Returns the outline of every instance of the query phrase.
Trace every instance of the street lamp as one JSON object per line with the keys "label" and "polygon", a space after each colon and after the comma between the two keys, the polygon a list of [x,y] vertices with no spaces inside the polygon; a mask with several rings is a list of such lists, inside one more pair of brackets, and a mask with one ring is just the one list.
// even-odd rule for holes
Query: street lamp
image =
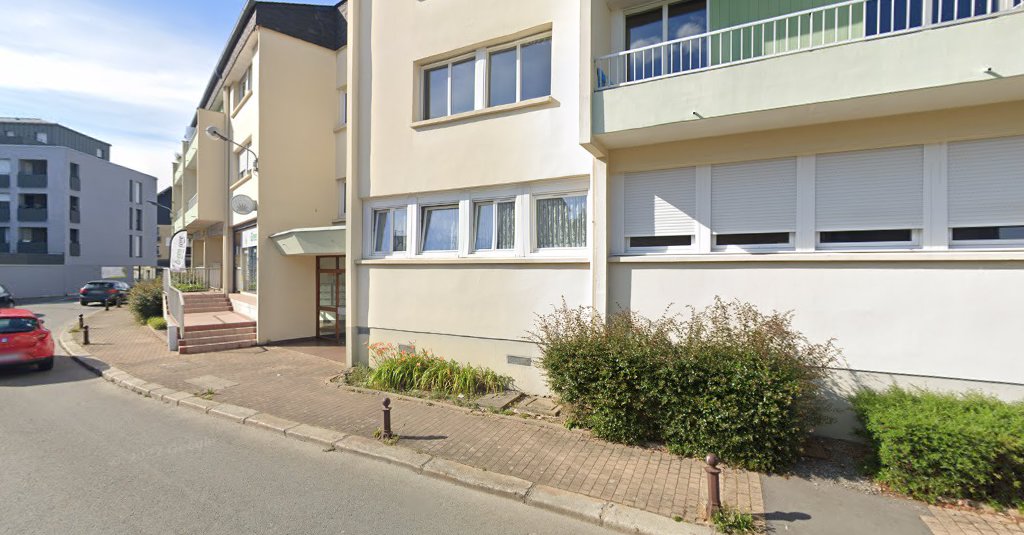
{"label": "street lamp", "polygon": [[252,172],[258,172],[258,157],[248,146],[244,146],[230,139],[218,131],[215,126],[211,125],[206,128],[205,131],[208,137],[224,141],[232,144],[249,152],[253,158]]}
{"label": "street lamp", "polygon": [[154,201],[146,201],[147,203],[169,211],[169,212],[173,212],[172,208],[166,206],[158,203]]}

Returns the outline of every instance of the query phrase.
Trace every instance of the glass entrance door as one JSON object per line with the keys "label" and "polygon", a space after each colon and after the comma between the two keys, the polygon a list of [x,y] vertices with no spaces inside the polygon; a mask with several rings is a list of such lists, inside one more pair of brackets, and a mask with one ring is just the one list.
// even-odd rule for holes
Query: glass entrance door
{"label": "glass entrance door", "polygon": [[318,338],[325,339],[340,344],[344,343],[345,308],[344,271],[342,260],[340,256],[330,256],[328,257],[317,257],[317,272],[316,276],[317,292],[317,320],[316,330]]}

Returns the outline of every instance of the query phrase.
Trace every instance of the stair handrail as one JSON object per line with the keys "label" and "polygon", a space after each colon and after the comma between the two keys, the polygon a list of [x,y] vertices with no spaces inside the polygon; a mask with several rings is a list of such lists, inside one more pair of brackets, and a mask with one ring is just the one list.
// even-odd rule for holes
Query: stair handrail
{"label": "stair handrail", "polygon": [[163,287],[166,300],[166,306],[168,314],[174,321],[178,329],[179,337],[184,329],[184,298],[181,292],[173,285],[170,268],[163,268]]}

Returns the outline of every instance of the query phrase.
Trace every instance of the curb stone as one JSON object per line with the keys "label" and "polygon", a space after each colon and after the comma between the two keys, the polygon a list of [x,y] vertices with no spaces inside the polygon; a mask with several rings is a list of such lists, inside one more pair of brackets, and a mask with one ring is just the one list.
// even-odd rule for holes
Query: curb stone
{"label": "curb stone", "polygon": [[[173,405],[183,406],[209,414],[283,434],[290,438],[313,443],[407,468],[417,473],[456,483],[466,487],[514,499],[525,504],[582,520],[592,524],[623,532],[647,535],[713,535],[716,531],[710,526],[674,520],[651,512],[532,482],[516,477],[489,471],[422,453],[407,447],[384,444],[376,440],[300,423],[245,407],[203,399],[188,392],[174,390],[155,383],[149,383],[95,358],[74,341],[64,326],[58,341],[72,359],[97,375],[115,384]],[[408,398],[408,401],[425,402],[418,398]]]}

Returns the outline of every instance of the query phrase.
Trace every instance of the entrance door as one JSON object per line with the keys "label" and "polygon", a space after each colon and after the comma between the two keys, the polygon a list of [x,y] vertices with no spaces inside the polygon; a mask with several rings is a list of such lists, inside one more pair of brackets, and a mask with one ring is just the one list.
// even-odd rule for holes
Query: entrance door
{"label": "entrance door", "polygon": [[340,256],[317,257],[317,272],[316,277],[317,291],[316,330],[318,338],[328,340],[338,344],[344,344],[345,307],[344,272],[343,264]]}

